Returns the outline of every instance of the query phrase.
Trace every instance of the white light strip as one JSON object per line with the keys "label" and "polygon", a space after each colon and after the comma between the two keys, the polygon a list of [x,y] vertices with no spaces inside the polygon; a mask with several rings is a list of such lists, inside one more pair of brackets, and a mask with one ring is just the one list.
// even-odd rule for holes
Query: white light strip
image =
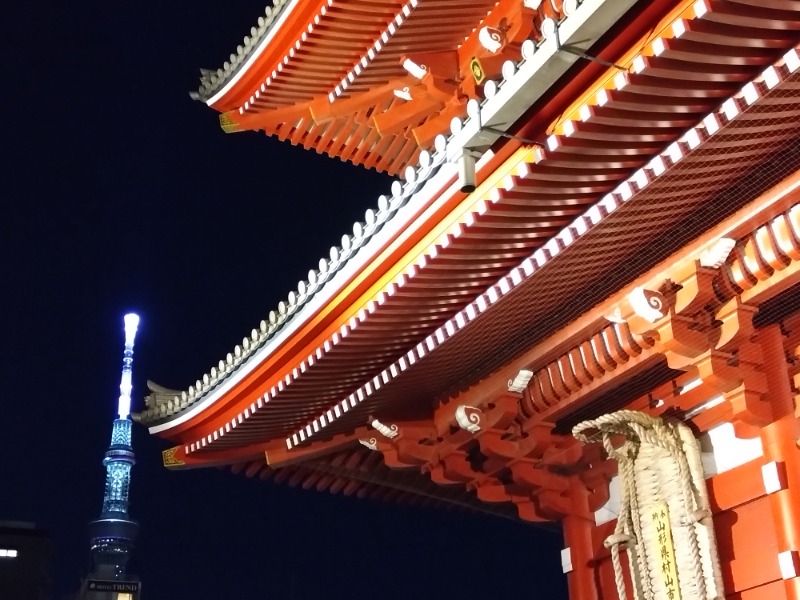
{"label": "white light strip", "polygon": [[704,412],[722,404],[725,400],[724,396],[718,395],[698,405],[686,412],[685,419],[691,419]]}
{"label": "white light strip", "polygon": [[796,550],[789,550],[778,553],[778,560],[779,568],[782,579],[787,580],[800,577],[800,553]]}
{"label": "white light strip", "polygon": [[699,377],[691,380],[687,382],[682,386],[680,390],[679,395],[683,395],[696,388],[703,384],[703,380]]}

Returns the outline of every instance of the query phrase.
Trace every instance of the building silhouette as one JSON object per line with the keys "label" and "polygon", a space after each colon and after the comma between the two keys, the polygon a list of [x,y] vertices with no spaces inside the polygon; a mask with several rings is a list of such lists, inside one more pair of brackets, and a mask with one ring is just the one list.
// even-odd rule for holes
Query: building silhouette
{"label": "building silhouette", "polygon": [[0,598],[18,600],[49,600],[51,588],[51,569],[52,542],[48,534],[33,523],[9,521],[0,521]]}

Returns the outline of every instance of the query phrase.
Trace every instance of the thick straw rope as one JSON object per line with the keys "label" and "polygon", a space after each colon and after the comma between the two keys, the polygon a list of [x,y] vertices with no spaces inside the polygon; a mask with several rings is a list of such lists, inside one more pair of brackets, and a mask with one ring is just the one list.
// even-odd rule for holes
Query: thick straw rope
{"label": "thick straw rope", "polygon": [[573,430],[573,436],[586,443],[601,441],[609,456],[618,461],[621,484],[621,507],[614,533],[604,543],[610,548],[619,600],[627,600],[623,570],[619,554],[621,546],[628,552],[634,600],[677,600],[668,595],[662,574],[662,563],[654,520],[649,516],[666,502],[668,509],[680,596],[681,600],[714,600],[724,598],[711,516],[697,441],[689,428],[678,422],[669,422],[635,411],[623,410],[578,424]]}

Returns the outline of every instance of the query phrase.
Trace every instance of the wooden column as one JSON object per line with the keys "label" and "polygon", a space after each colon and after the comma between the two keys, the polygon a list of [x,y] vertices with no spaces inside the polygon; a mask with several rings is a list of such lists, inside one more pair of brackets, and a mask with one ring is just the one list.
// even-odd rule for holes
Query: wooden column
{"label": "wooden column", "polygon": [[573,478],[571,485],[570,496],[572,507],[571,513],[563,518],[562,522],[565,545],[569,549],[571,560],[571,569],[567,574],[570,600],[598,600],[597,586],[593,561],[592,533],[595,525],[593,513],[589,510],[588,491],[577,479]]}
{"label": "wooden column", "polygon": [[[761,430],[765,459],[774,463],[765,467],[777,475],[776,489],[767,489],[778,543],[778,552],[783,554],[784,560],[792,563],[796,573],[800,566],[800,501],[800,451],[797,444],[800,432],[794,409],[794,397],[790,383],[781,330],[778,325],[771,325],[759,331],[759,337],[762,349],[764,368],[768,382],[769,398],[774,421]],[[787,599],[800,600],[800,577],[794,576],[784,580]]]}

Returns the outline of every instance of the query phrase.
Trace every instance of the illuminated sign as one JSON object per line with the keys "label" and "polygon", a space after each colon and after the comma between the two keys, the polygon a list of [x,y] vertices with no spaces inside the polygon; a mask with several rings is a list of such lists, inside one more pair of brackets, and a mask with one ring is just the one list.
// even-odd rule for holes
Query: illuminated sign
{"label": "illuminated sign", "polygon": [[140,582],[132,581],[95,580],[87,580],[87,588],[89,591],[106,592],[115,592],[138,593],[140,589]]}

